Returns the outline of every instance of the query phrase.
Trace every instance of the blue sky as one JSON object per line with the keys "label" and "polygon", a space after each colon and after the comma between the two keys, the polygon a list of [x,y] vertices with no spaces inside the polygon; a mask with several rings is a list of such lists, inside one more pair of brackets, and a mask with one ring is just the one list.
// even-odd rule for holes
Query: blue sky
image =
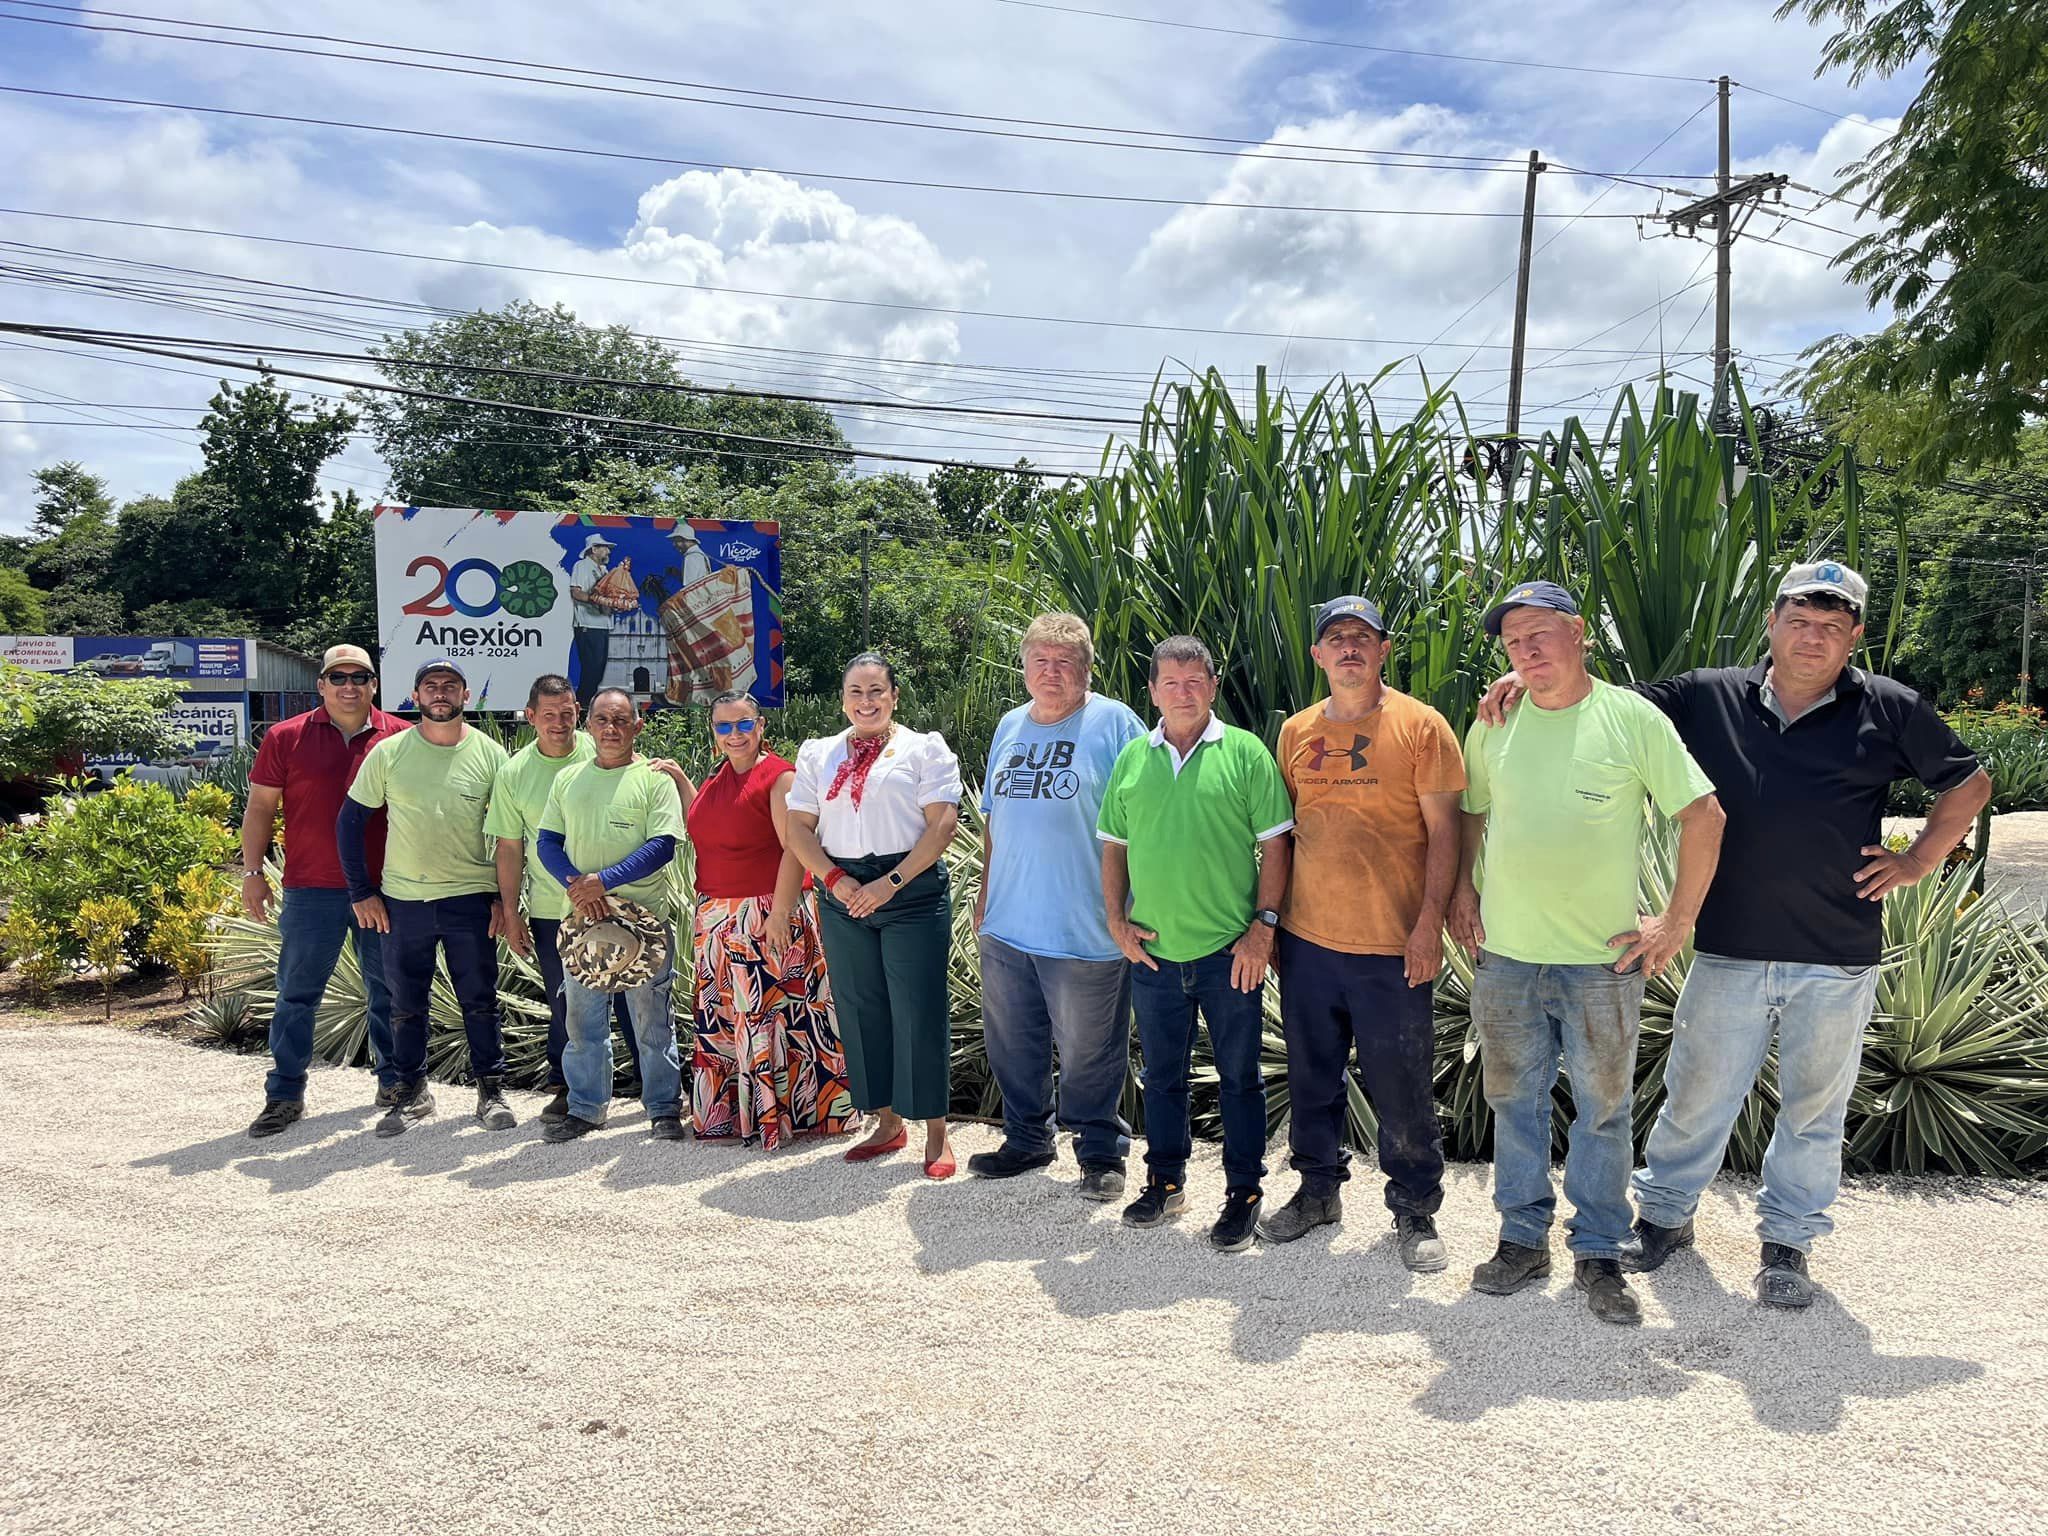
{"label": "blue sky", "polygon": [[[1560,0],[1532,27],[1528,8],[1467,0],[1423,6],[1078,0],[1080,7],[1400,48],[1614,67],[1687,78],[1659,80],[1465,63],[1148,25],[989,0],[707,3],[683,15],[652,3],[544,6],[185,0],[144,14],[340,36],[781,93],[1263,142],[1256,152],[1354,163],[1154,152],[822,119],[731,104],[648,98],[0,20],[0,85],[144,98],[794,171],[791,176],[560,155],[0,93],[0,143],[33,146],[0,173],[6,207],[340,243],[338,251],[0,215],[0,239],[56,248],[0,260],[104,274],[118,258],[269,280],[405,302],[471,307],[523,296],[676,340],[690,372],[704,381],[1128,417],[1161,364],[1280,369],[1297,385],[1419,354],[1437,377],[1457,370],[1477,421],[1497,424],[1512,294],[1514,220],[1450,216],[1519,208],[1519,175],[1356,164],[1358,150],[1514,158],[1535,147],[1560,164],[1674,176],[1713,169],[1712,74],[1878,121],[1876,130],[1741,90],[1734,96],[1735,162],[1823,189],[1911,97],[1912,77],[1849,90],[1839,77],[1811,78],[1822,35],[1748,0],[1704,8]],[[1633,221],[1671,196],[1559,171],[1542,179],[1539,207],[1587,219],[1543,222],[1532,296],[1531,422],[1596,408],[1621,383],[1656,370],[1660,344],[1695,375],[1711,333],[1701,245],[1639,238]],[[121,498],[164,489],[199,462],[191,426],[211,389],[207,377],[74,354],[0,348],[0,530],[27,523],[33,469],[71,457],[106,475]],[[1871,322],[1821,257],[1841,236],[1769,218],[1736,256],[1735,339],[1766,389],[1785,356],[1818,335]],[[357,350],[404,311],[353,309],[290,317],[344,335],[311,336],[250,313],[210,314],[38,283],[0,282],[0,317]],[[999,462],[1094,463],[1101,427],[915,418],[879,410],[842,416],[855,441]],[[1192,206],[1056,200],[828,180],[827,173],[1175,198]],[[582,276],[523,275],[371,256],[361,246],[557,269]],[[378,494],[383,469],[363,442],[334,464],[333,485]],[[1431,218],[1236,210],[1231,201],[1432,210]],[[0,6],[0,11],[184,33],[192,28]],[[695,283],[800,296],[751,299],[662,284]],[[891,310],[804,302],[802,295],[922,306]],[[1811,218],[1849,230],[1853,210],[1833,203]],[[989,310],[1121,325],[990,318]]]}

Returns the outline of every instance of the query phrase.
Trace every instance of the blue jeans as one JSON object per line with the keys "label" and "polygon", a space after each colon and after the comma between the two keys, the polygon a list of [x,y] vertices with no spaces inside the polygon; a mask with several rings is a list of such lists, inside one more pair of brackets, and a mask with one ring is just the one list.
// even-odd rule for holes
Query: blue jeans
{"label": "blue jeans", "polygon": [[659,974],[646,983],[617,994],[587,988],[570,975],[564,978],[567,1038],[562,1064],[567,1084],[569,1113],[582,1120],[603,1122],[613,1087],[612,1017],[614,997],[623,997],[636,1035],[642,1079],[642,1102],[650,1118],[680,1115],[681,1069],[671,1004],[674,969],[674,934],[671,926],[668,959]]}
{"label": "blue jeans", "polygon": [[1132,969],[1123,958],[1101,961],[1033,955],[987,936],[979,940],[987,1056],[1003,1100],[1005,1144],[1027,1154],[1050,1152],[1055,1142],[1053,1051],[1058,1050],[1057,1120],[1076,1136],[1076,1159],[1084,1166],[1123,1167],[1131,1131],[1119,1108],[1128,1068]]}
{"label": "blue jeans", "polygon": [[1246,993],[1231,986],[1232,954],[1227,948],[1191,962],[1156,961],[1157,969],[1131,965],[1133,999],[1143,1061],[1141,1081],[1149,1174],[1173,1182],[1182,1183],[1192,1146],[1189,1081],[1198,1014],[1208,1027],[1219,1077],[1226,1181],[1229,1188],[1259,1189],[1265,1172],[1264,1155],[1267,1134],[1265,1085],[1260,1071],[1263,988]]}
{"label": "blue jeans", "polygon": [[1665,1074],[1667,1096],[1650,1135],[1645,1166],[1633,1179],[1640,1216],[1659,1226],[1676,1227],[1692,1217],[1700,1195],[1721,1167],[1730,1132],[1776,1035],[1779,1110],[1765,1157],[1757,1204],[1761,1239],[1804,1250],[1834,1228],[1827,1211],[1839,1189],[1845,1112],[1859,1069],[1864,1032],[1874,1007],[1879,968],[1753,961],[1699,954],[1691,968],[1675,1012],[1671,1051]]}
{"label": "blue jeans", "polygon": [[505,1071],[500,1008],[497,995],[497,941],[488,934],[493,894],[475,893],[422,902],[384,897],[391,927],[383,943],[386,979],[391,993],[394,1070],[397,1081],[412,1086],[424,1081],[430,1025],[429,1013],[437,950],[445,955],[450,983],[463,1019],[471,1072],[478,1080],[502,1078]]}
{"label": "blue jeans", "polygon": [[1552,1094],[1562,1056],[1575,1107],[1565,1162],[1564,1191],[1574,1210],[1567,1224],[1568,1247],[1577,1258],[1615,1257],[1632,1224],[1627,1189],[1633,1161],[1633,1085],[1644,978],[1639,968],[1624,976],[1600,964],[1540,965],[1481,951],[1477,957],[1469,1007],[1482,1045],[1484,1092],[1494,1115],[1495,1203],[1504,1240],[1530,1247],[1546,1247],[1556,1202],[1550,1174]]}
{"label": "blue jeans", "polygon": [[339,956],[344,937],[352,935],[367,997],[368,1038],[372,1062],[381,1086],[394,1083],[391,1001],[383,971],[382,934],[357,926],[346,890],[293,887],[284,891],[276,916],[281,939],[269,1042],[274,1064],[265,1082],[265,1099],[302,1101],[314,1050],[314,1019]]}

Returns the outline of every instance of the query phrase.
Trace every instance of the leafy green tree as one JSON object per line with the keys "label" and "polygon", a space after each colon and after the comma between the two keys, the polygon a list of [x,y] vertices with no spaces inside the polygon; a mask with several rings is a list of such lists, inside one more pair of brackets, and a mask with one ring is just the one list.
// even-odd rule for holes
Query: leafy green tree
{"label": "leafy green tree", "polygon": [[113,515],[113,503],[102,478],[91,474],[75,461],[66,461],[39,471],[33,476],[38,488],[35,499],[36,514],[31,524],[30,538],[40,541],[60,538],[67,533],[93,526],[106,527]]}
{"label": "leafy green tree", "polygon": [[102,479],[71,460],[36,471],[35,514],[21,564],[34,585],[49,593],[70,585],[73,601],[87,592],[103,592],[114,535],[113,505]]}
{"label": "leafy green tree", "polygon": [[120,634],[126,629],[125,607],[118,593],[104,590],[83,581],[67,581],[48,593],[44,599],[47,633],[64,635]]}
{"label": "leafy green tree", "polygon": [[182,697],[183,685],[175,680],[109,680],[84,671],[67,674],[37,672],[0,662],[0,779],[41,777],[71,771],[85,759],[124,754],[145,758],[176,757],[193,749],[193,737],[172,727],[167,711]]}
{"label": "leafy green tree", "polygon": [[1843,23],[1824,49],[1822,69],[1847,68],[1852,85],[1926,60],[1925,82],[1894,133],[1850,169],[1843,191],[1883,219],[1885,231],[1855,240],[1838,258],[1874,306],[1889,304],[1898,318],[1871,336],[1832,336],[1810,350],[1800,385],[1808,403],[1866,450],[1922,479],[1939,478],[1949,467],[2001,461],[2012,455],[2024,424],[2048,415],[2048,222],[2041,214],[2048,145],[2048,7],[2001,0],[1786,0],[1777,13]]}
{"label": "leafy green tree", "polygon": [[944,528],[955,538],[988,539],[1032,519],[1054,492],[1039,477],[1021,472],[1030,469],[1029,458],[1020,458],[1013,470],[948,466],[934,470],[926,483]]}
{"label": "leafy green tree", "polygon": [[30,583],[25,573],[17,569],[0,567],[0,632],[21,635],[37,635],[47,633],[47,618],[43,596]]}
{"label": "leafy green tree", "polygon": [[121,509],[109,561],[109,579],[130,613],[195,601],[243,603],[246,596],[242,576],[245,546],[231,494],[201,471],[179,481],[168,498],[148,495],[129,502]]}
{"label": "leafy green tree", "polygon": [[[751,485],[770,483],[788,466],[790,450],[741,448],[663,428],[687,428],[796,441],[843,453],[845,442],[829,413],[808,405],[739,395],[704,397],[668,388],[688,383],[670,352],[621,326],[587,327],[563,306],[545,308],[520,300],[499,311],[468,314],[395,336],[373,350],[387,381],[461,400],[365,394],[359,402],[397,494],[415,503],[529,509],[597,476],[606,459],[651,470],[710,462],[728,482]],[[648,429],[545,417],[516,406],[543,407],[648,424]],[[517,373],[473,372],[477,366],[525,370]]]}
{"label": "leafy green tree", "polygon": [[333,495],[330,513],[311,539],[302,615],[284,629],[283,643],[314,655],[335,644],[352,643],[374,651],[377,639],[373,512],[353,491]]}
{"label": "leafy green tree", "polygon": [[248,614],[209,599],[191,599],[185,601],[156,603],[133,614],[129,623],[134,632],[141,635],[233,636],[250,634],[258,629]]}

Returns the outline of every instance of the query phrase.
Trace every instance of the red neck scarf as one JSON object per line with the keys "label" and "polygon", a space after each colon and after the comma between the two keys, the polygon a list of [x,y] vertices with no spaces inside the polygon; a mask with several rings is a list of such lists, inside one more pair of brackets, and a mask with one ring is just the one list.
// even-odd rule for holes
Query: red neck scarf
{"label": "red neck scarf", "polygon": [[848,755],[838,768],[826,796],[827,801],[837,798],[842,789],[849,788],[854,808],[860,807],[868,774],[889,739],[888,735],[873,737],[850,735],[847,741]]}

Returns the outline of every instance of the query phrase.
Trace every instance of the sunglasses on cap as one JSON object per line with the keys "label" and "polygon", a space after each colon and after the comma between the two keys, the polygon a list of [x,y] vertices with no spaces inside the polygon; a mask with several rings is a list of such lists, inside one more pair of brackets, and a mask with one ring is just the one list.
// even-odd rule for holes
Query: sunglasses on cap
{"label": "sunglasses on cap", "polygon": [[713,722],[713,728],[716,734],[723,737],[736,731],[744,735],[752,733],[757,727],[758,722],[751,717],[735,721]]}
{"label": "sunglasses on cap", "polygon": [[325,678],[331,685],[365,687],[375,682],[374,673],[359,670],[349,671],[336,670],[325,673]]}

